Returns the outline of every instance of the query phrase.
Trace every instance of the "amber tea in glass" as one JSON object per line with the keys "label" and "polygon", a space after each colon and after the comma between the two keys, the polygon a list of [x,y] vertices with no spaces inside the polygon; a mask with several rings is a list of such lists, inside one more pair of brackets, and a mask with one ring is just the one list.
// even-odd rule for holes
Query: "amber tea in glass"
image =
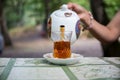
{"label": "amber tea in glass", "polygon": [[71,48],[69,47],[71,47],[70,43],[71,45],[70,39],[71,41],[72,31],[66,31],[62,30],[65,32],[60,31],[56,31],[52,32],[52,37],[51,35],[53,42],[54,40],[54,44],[53,57],[56,58],[70,58],[71,56]]}
{"label": "amber tea in glass", "polygon": [[70,42],[68,41],[57,41],[55,42],[54,43],[54,52],[53,56],[56,58],[70,58],[71,56]]}

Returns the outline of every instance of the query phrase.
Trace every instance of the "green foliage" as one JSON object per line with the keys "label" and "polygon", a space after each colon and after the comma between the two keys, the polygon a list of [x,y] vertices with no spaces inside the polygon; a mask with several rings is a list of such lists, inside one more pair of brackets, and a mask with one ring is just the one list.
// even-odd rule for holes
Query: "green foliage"
{"label": "green foliage", "polygon": [[42,23],[45,18],[45,11],[46,7],[45,4],[47,4],[45,1],[49,1],[48,3],[48,7],[50,8],[49,11],[48,15],[52,13],[54,10],[59,9],[59,7],[63,4],[68,2],[68,0],[6,0],[5,15],[6,15],[7,23],[10,29],[12,25],[13,26],[17,26],[15,25],[21,26],[21,24],[24,25],[34,25],[40,23]]}
{"label": "green foliage", "polygon": [[90,7],[89,0],[69,0],[72,2],[79,4],[88,10],[90,10]]}
{"label": "green foliage", "polygon": [[50,5],[51,8],[50,13],[51,13],[56,10],[59,9],[62,4],[66,4],[70,1],[68,0],[51,0]]}
{"label": "green foliage", "polygon": [[5,6],[4,9],[5,16],[7,21],[7,25],[10,26],[7,28],[11,28],[12,26],[16,26],[18,24],[22,23],[22,19],[24,14],[24,6],[25,0],[6,0]]}
{"label": "green foliage", "polygon": [[[47,17],[45,16],[47,15],[45,11],[48,7],[49,10],[48,15],[49,15],[54,11],[58,9],[59,9],[62,4],[65,4],[69,2],[73,2],[79,4],[84,7],[88,10],[90,10],[90,7],[89,0],[6,0],[6,5],[4,10],[6,19],[7,21],[7,23],[9,27],[10,28],[14,26],[18,26],[16,25],[20,26],[31,25],[35,25],[41,23],[43,23],[43,20]],[[120,5],[120,4],[119,0],[104,0],[107,14],[109,17],[111,19],[119,9]],[[47,3],[47,7],[46,5]]]}
{"label": "green foliage", "polygon": [[115,15],[118,10],[120,10],[120,0],[104,0],[105,4],[106,11],[109,18],[112,19],[114,15]]}

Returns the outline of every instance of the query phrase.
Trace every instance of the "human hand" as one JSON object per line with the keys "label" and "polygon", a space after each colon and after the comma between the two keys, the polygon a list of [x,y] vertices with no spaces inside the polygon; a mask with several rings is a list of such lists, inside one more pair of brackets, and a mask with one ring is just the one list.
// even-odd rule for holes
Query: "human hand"
{"label": "human hand", "polygon": [[68,3],[67,5],[69,9],[70,9],[76,12],[78,15],[82,23],[86,25],[84,26],[88,26],[89,28],[91,21],[90,22],[91,18],[91,15],[86,9],[79,5],[74,3]]}

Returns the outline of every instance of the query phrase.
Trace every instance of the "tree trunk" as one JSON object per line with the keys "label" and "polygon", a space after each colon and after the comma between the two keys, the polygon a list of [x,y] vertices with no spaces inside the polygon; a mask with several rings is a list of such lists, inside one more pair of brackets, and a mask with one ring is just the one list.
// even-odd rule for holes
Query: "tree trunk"
{"label": "tree trunk", "polygon": [[50,9],[49,2],[50,4],[50,0],[44,0],[45,13],[45,17],[43,26],[43,30],[47,33],[47,22]]}
{"label": "tree trunk", "polygon": [[[105,9],[105,5],[103,1],[104,0],[90,0],[91,7],[93,15],[95,20],[104,25],[107,25],[109,21],[109,20],[106,14]],[[113,57],[120,56],[119,52],[120,54],[120,44],[118,40],[117,40],[111,44],[105,45],[101,44],[101,45],[103,49],[103,54],[104,52],[103,56],[106,57]]]}
{"label": "tree trunk", "polygon": [[4,40],[6,46],[11,46],[12,44],[12,42],[8,33],[6,23],[4,16],[4,10],[5,0],[0,0],[0,26],[1,32],[3,36]]}
{"label": "tree trunk", "polygon": [[108,17],[105,11],[105,5],[103,1],[104,0],[90,0],[90,1],[92,12],[93,15],[95,20],[104,25],[107,25],[109,21]]}

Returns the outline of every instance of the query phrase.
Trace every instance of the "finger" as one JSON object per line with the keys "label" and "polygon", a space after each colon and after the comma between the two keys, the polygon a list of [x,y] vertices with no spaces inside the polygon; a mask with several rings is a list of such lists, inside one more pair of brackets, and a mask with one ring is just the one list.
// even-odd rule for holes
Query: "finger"
{"label": "finger", "polygon": [[73,3],[69,2],[67,5],[69,9],[73,9]]}
{"label": "finger", "polygon": [[69,2],[67,6],[68,6],[68,8],[74,11],[79,14],[80,13],[82,13],[85,9],[81,6],[77,4]]}

